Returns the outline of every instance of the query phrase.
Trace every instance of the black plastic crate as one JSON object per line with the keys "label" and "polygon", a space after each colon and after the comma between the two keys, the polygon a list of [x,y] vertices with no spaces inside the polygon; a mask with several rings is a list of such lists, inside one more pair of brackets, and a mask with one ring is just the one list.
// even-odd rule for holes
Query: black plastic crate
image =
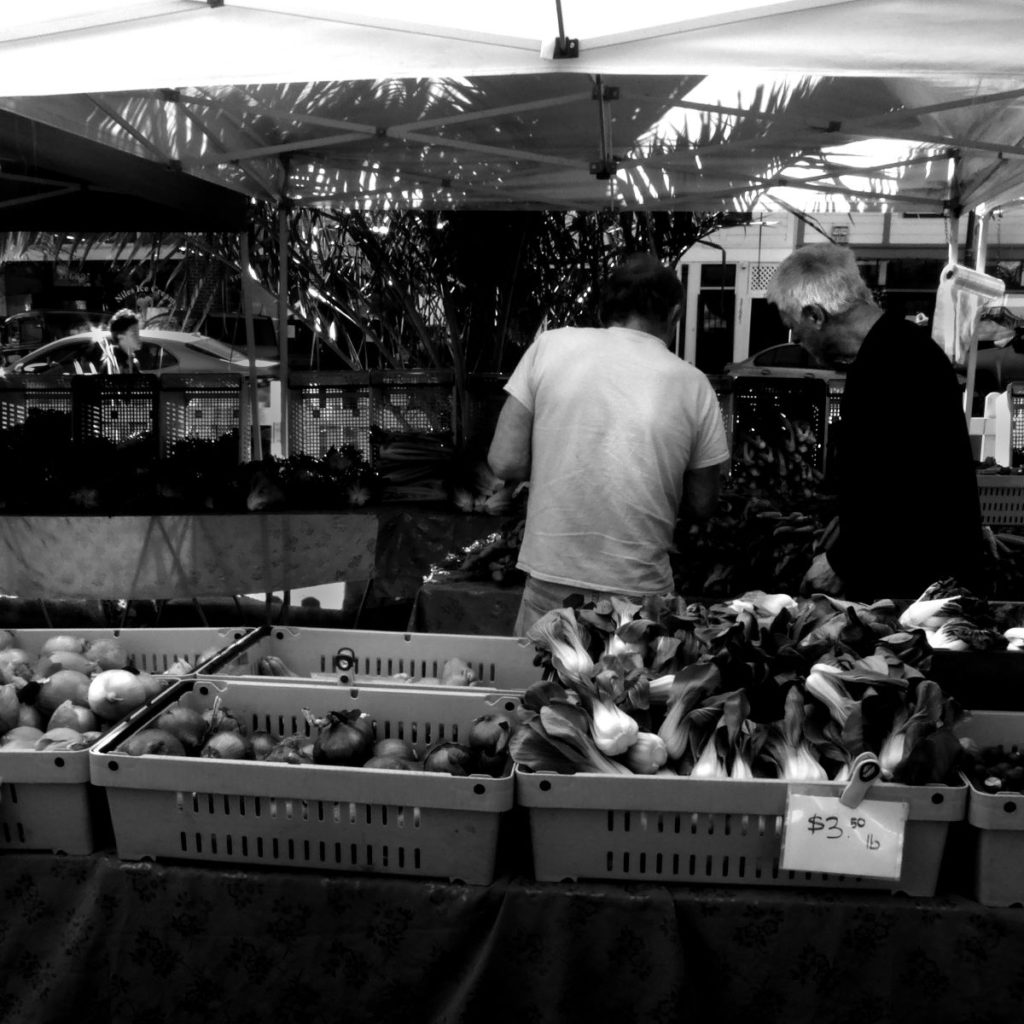
{"label": "black plastic crate", "polygon": [[171,374],[160,377],[159,405],[160,411],[160,453],[165,457],[176,442],[184,440],[214,440],[234,431],[239,431],[241,437],[247,437],[251,418],[247,390],[242,376],[233,374]]}
{"label": "black plastic crate", "polygon": [[372,405],[372,426],[393,435],[404,433],[416,434],[431,433],[454,435],[454,375],[451,371],[435,370],[371,371]]}
{"label": "black plastic crate", "polygon": [[0,430],[10,429],[24,423],[34,411],[67,415],[68,439],[72,436],[73,397],[69,378],[57,378],[39,382],[28,377],[20,376],[13,380],[7,379],[0,383]]}
{"label": "black plastic crate", "polygon": [[331,447],[339,449],[346,445],[357,447],[368,463],[371,457],[370,430],[372,423],[372,394],[369,372],[312,373],[292,372],[289,378],[288,407],[290,452],[323,458]]}
{"label": "black plastic crate", "polygon": [[789,425],[805,424],[814,434],[814,469],[823,470],[825,463],[830,399],[827,381],[819,379],[751,379],[739,377],[734,379],[732,399],[733,436],[738,439],[749,436],[760,437],[771,446],[783,442]]}
{"label": "black plastic crate", "polygon": [[1011,466],[1016,467],[1024,465],[1024,381],[1011,381],[1006,389],[1010,413],[1010,450]]}
{"label": "black plastic crate", "polygon": [[74,432],[76,440],[100,438],[119,444],[155,438],[159,381],[155,375],[143,374],[108,375],[97,374],[72,377]]}

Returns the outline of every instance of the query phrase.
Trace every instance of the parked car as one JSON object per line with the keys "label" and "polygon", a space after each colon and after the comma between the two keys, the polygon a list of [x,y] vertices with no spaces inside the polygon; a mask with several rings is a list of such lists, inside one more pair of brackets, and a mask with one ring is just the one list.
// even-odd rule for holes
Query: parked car
{"label": "parked car", "polygon": [[4,362],[10,363],[51,341],[87,331],[106,327],[111,314],[93,311],[71,310],[32,309],[20,311],[7,316],[0,324],[0,352]]}
{"label": "parked car", "polygon": [[[228,373],[249,373],[249,366],[246,354],[221,341],[199,334],[144,328],[140,332],[141,347],[138,357],[142,371],[155,374]],[[86,332],[49,342],[3,368],[3,373],[9,377],[23,374],[36,376],[63,375],[92,372],[90,368],[96,361],[99,332]],[[279,364],[277,360],[257,358],[255,364],[258,376],[277,376]]]}
{"label": "parked car", "polygon": [[818,363],[804,347],[793,343],[783,343],[766,348],[743,360],[727,364],[724,372],[735,376],[750,377],[817,378],[825,380],[842,380],[845,376],[844,372],[827,368]]}

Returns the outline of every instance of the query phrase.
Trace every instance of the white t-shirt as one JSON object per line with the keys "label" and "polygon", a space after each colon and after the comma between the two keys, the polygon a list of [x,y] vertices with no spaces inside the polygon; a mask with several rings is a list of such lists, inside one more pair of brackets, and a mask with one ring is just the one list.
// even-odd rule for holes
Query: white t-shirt
{"label": "white t-shirt", "polygon": [[684,471],[720,464],[730,456],[717,396],[706,375],[668,350],[661,340],[642,331],[616,328],[564,328],[545,332],[529,347],[504,389],[533,413],[531,475],[525,532],[517,566],[538,579],[603,591],[637,595],[669,592],[674,584],[668,557],[683,490]]}

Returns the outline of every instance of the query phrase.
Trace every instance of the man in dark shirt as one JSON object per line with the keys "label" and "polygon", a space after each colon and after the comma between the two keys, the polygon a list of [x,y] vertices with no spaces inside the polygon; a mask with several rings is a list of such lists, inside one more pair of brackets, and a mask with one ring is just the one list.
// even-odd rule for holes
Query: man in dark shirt
{"label": "man in dark shirt", "polygon": [[816,558],[804,580],[804,589],[864,601],[886,598],[915,598],[929,585],[948,576],[977,592],[985,588],[981,578],[982,530],[976,475],[959,381],[949,360],[925,329],[880,310],[860,275],[851,250],[825,242],[799,248],[782,262],[766,293],[794,338],[823,364],[847,370],[841,409],[841,433],[836,451],[838,469],[839,535],[829,552]]}

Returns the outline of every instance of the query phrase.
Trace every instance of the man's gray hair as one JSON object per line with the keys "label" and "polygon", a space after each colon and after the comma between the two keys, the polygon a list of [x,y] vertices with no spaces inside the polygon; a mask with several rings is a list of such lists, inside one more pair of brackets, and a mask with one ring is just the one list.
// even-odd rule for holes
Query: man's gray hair
{"label": "man's gray hair", "polygon": [[875,305],[871,292],[861,276],[852,251],[843,246],[827,242],[806,245],[792,252],[779,266],[767,289],[766,298],[784,314],[796,320],[807,305],[818,305],[831,316],[841,315],[862,301]]}

